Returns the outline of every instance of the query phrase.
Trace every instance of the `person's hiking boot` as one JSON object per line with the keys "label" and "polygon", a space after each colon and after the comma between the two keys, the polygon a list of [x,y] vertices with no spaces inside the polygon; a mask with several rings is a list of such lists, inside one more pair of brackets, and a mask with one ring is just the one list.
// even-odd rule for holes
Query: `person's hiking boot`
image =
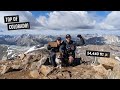
{"label": "person's hiking boot", "polygon": [[76,64],[72,63],[68,65],[74,67],[75,65]]}

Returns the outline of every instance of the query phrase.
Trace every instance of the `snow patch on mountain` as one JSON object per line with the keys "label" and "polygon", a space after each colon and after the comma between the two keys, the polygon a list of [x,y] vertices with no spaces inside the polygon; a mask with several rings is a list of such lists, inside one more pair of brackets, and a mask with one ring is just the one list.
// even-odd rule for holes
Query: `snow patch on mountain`
{"label": "snow patch on mountain", "polygon": [[36,50],[44,49],[46,47],[41,47],[38,45],[36,46],[34,46],[32,47],[23,54],[26,54]]}
{"label": "snow patch on mountain", "polygon": [[106,41],[105,40],[106,44],[115,44],[120,43],[120,40],[118,36],[111,35],[108,35],[104,36],[104,37]]}

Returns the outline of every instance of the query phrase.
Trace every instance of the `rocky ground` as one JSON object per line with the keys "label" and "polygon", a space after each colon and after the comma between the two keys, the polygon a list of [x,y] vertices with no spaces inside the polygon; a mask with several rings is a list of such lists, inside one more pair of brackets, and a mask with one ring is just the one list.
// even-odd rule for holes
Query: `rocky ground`
{"label": "rocky ground", "polygon": [[[76,58],[82,58],[81,60],[81,64],[73,67],[69,67],[55,68],[50,65],[46,65],[46,61],[48,57],[49,59],[49,52],[45,49],[41,49],[25,54],[23,53],[14,60],[7,61],[9,60],[4,61],[0,61],[0,79],[120,79],[120,68],[119,53],[120,47],[104,45],[99,45],[101,46],[95,45],[86,45],[88,46],[83,46],[77,47],[76,56]],[[107,51],[111,52],[111,54],[110,58],[107,58],[99,57],[95,63],[91,63],[94,61],[94,57],[86,56],[85,53],[86,50],[94,50],[103,51]]]}

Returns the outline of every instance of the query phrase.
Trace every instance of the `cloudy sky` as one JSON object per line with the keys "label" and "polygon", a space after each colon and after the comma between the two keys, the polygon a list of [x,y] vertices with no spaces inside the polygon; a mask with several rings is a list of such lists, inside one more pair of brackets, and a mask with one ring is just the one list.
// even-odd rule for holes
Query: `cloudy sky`
{"label": "cloudy sky", "polygon": [[[38,34],[55,34],[78,33],[97,33],[107,33],[105,34],[113,33],[111,34],[116,33],[118,34],[120,31],[120,11],[0,11],[0,34],[21,34],[25,33]],[[4,16],[9,16],[11,15],[19,15],[20,22],[30,22],[31,29],[29,30],[22,30],[8,31],[7,29],[7,25],[8,24],[4,23]]]}

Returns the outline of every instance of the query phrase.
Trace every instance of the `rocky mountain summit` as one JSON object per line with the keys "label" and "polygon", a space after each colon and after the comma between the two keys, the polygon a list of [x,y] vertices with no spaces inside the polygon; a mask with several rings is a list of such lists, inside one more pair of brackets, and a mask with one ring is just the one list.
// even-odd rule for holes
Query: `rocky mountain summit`
{"label": "rocky mountain summit", "polygon": [[[0,63],[0,79],[120,79],[120,62],[119,53],[120,47],[104,45],[89,45],[85,46],[81,46],[77,47],[76,54],[76,58],[80,58],[81,56],[80,64],[73,67],[62,67],[61,69],[52,67],[48,62],[49,60],[49,51],[44,47],[37,47],[37,49],[30,49],[27,51],[15,57],[14,60],[1,60]],[[85,51],[90,49],[91,50],[99,50],[112,52],[110,58],[98,57],[96,62],[94,58],[95,57],[87,56],[85,55]]]}

